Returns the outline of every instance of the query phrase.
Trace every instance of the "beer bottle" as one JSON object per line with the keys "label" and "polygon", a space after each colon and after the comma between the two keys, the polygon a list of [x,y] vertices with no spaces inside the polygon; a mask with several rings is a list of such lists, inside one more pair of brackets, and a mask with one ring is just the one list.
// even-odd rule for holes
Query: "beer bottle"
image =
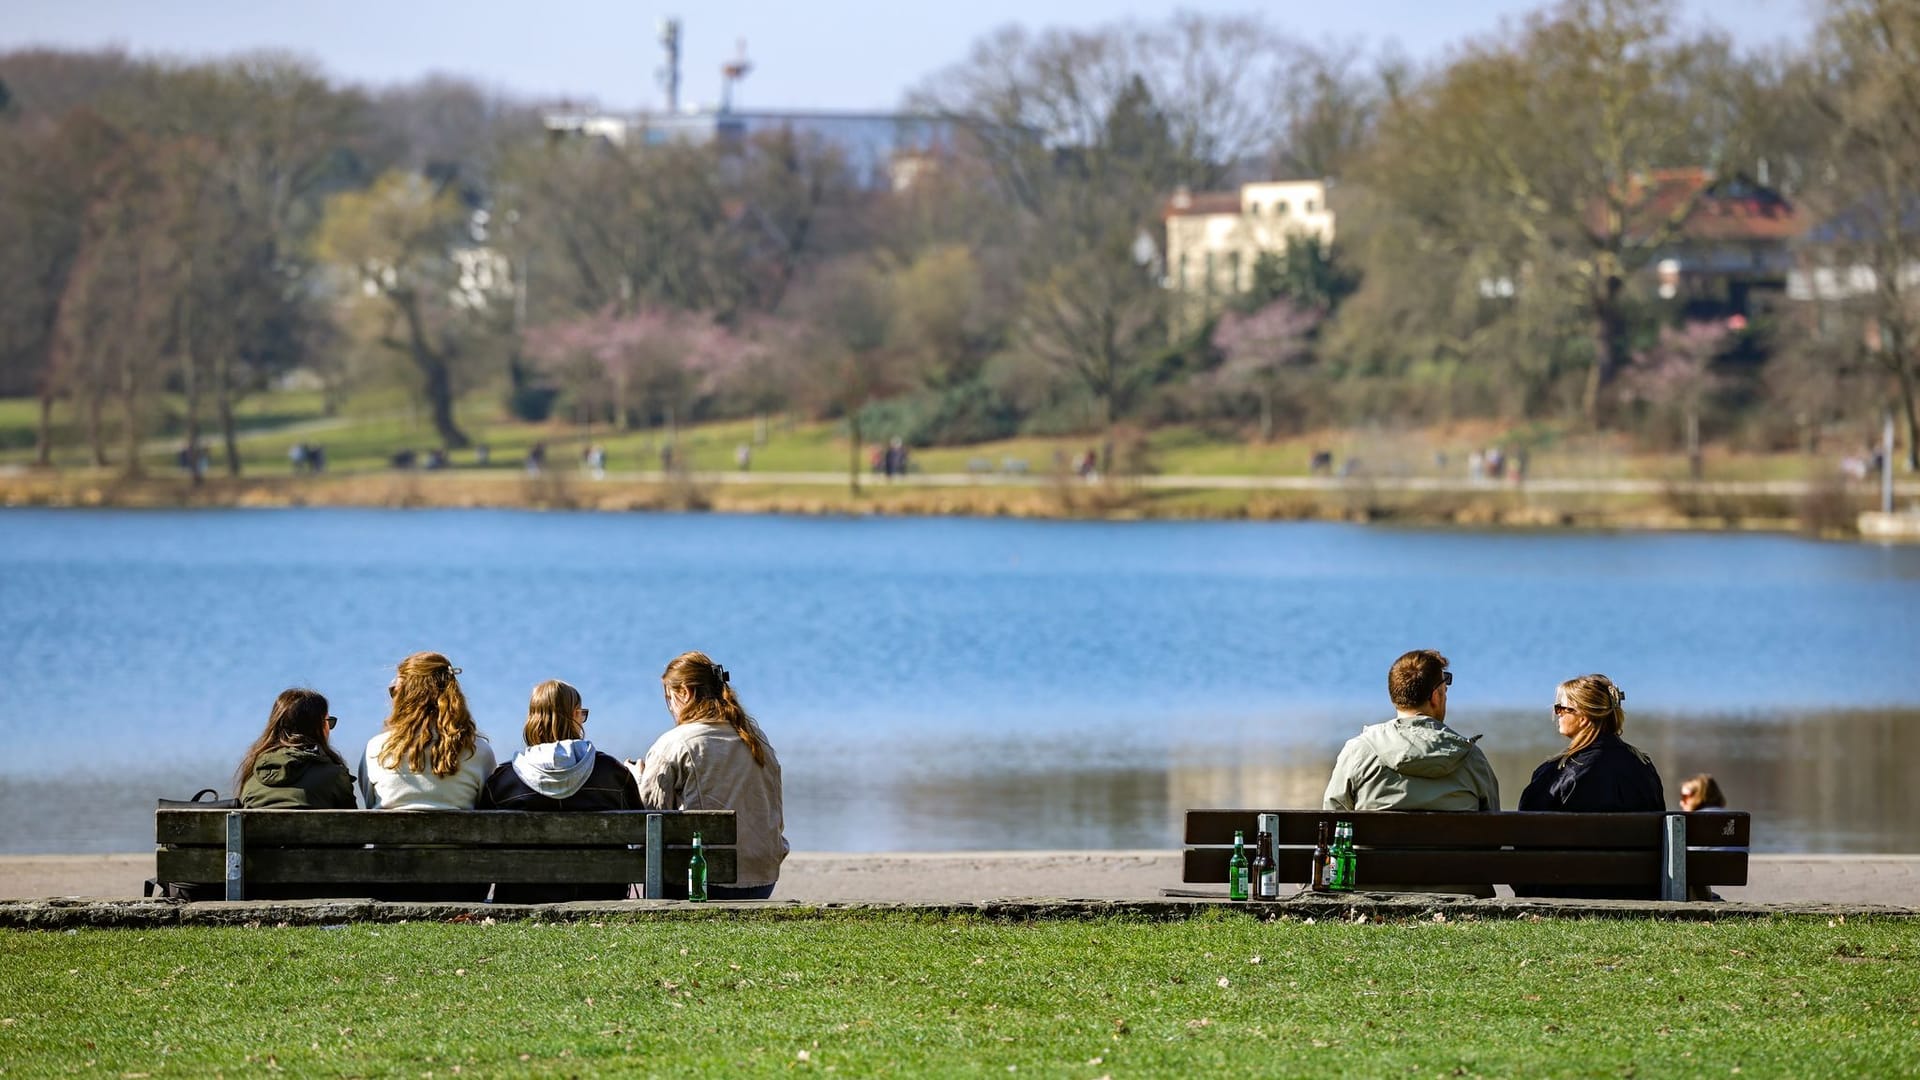
{"label": "beer bottle", "polygon": [[1255,851],[1250,868],[1255,898],[1264,901],[1277,900],[1278,886],[1277,874],[1272,852],[1273,844],[1272,833],[1260,830],[1257,834]]}
{"label": "beer bottle", "polygon": [[1352,891],[1356,886],[1356,859],[1352,843],[1352,822],[1341,821],[1336,823],[1334,845],[1332,850],[1336,884],[1334,887],[1342,891]]}
{"label": "beer bottle", "polygon": [[704,902],[708,900],[707,877],[707,863],[704,854],[701,833],[695,832],[692,837],[692,850],[688,864],[688,900],[695,902]]}
{"label": "beer bottle", "polygon": [[1229,899],[1236,901],[1244,901],[1248,899],[1248,862],[1244,847],[1244,833],[1236,830],[1233,854],[1229,864]]}
{"label": "beer bottle", "polygon": [[1314,892],[1326,892],[1334,888],[1334,871],[1331,852],[1328,839],[1329,823],[1323,819],[1318,822],[1317,838],[1312,860],[1310,887]]}

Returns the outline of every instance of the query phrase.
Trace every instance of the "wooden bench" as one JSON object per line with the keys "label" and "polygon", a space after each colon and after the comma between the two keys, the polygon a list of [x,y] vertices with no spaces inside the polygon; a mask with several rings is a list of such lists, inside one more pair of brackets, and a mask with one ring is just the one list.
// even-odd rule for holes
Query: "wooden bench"
{"label": "wooden bench", "polygon": [[1744,885],[1747,880],[1751,816],[1746,812],[1646,813],[1460,812],[1190,810],[1186,813],[1183,881],[1190,883],[1226,883],[1235,830],[1244,832],[1249,862],[1253,857],[1260,813],[1277,814],[1278,879],[1286,884],[1311,881],[1311,861],[1320,822],[1351,821],[1357,857],[1358,891],[1367,891],[1369,881],[1410,888],[1442,884],[1480,886],[1525,884],[1549,888],[1644,890],[1649,898],[1682,900],[1718,885]]}
{"label": "wooden bench", "polygon": [[156,865],[158,881],[224,885],[224,899],[241,901],[258,891],[278,898],[360,896],[371,882],[383,887],[485,886],[489,883],[551,886],[644,883],[647,897],[663,897],[666,882],[684,882],[693,832],[701,832],[710,885],[728,885],[736,881],[735,816],[732,811],[664,812],[632,811],[575,812],[160,809],[156,811]]}

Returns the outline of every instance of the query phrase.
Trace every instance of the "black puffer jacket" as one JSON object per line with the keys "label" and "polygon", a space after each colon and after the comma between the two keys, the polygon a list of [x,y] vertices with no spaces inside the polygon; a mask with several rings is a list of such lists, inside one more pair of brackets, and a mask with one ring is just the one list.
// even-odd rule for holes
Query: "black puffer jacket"
{"label": "black puffer jacket", "polygon": [[[1645,754],[1616,736],[1600,735],[1593,744],[1563,761],[1558,756],[1539,765],[1521,796],[1518,808],[1522,811],[1605,812],[1662,812],[1665,808],[1663,785],[1656,768]],[[1515,895],[1588,898],[1659,899],[1660,889],[1657,882],[1644,886],[1557,886],[1514,884]]]}

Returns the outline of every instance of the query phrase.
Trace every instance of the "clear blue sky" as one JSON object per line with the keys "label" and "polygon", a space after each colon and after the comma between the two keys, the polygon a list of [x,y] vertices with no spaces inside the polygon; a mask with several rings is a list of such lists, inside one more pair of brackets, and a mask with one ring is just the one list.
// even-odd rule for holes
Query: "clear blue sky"
{"label": "clear blue sky", "polygon": [[[37,44],[70,47],[121,46],[135,53],[197,58],[262,48],[290,49],[316,58],[340,79],[377,85],[405,81],[430,72],[462,74],[494,88],[542,98],[569,96],[616,108],[657,107],[662,99],[653,77],[661,59],[654,32],[659,17],[678,13],[684,24],[683,102],[712,103],[719,96],[719,67],[744,37],[754,68],[735,103],[746,107],[880,109],[896,106],[904,90],[924,76],[964,57],[972,40],[1002,25],[1093,26],[1124,17],[1158,19],[1178,7],[1212,13],[1264,12],[1268,23],[1307,41],[1394,43],[1417,60],[1438,58],[1452,45],[1541,5],[1523,0],[1292,0],[1282,3],[1189,0],[1185,4],[1090,0],[965,0],[939,4],[874,0],[701,0],[697,3],[652,0],[5,0],[0,18],[0,49]],[[1744,48],[1806,39],[1813,20],[1808,0],[1683,0],[1688,20],[1727,29]]]}

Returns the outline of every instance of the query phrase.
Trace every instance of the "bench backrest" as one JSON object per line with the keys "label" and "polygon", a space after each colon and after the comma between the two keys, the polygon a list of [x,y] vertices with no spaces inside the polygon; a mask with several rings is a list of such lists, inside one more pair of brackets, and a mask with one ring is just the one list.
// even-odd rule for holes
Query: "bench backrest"
{"label": "bench backrest", "polygon": [[336,889],[373,882],[391,885],[525,884],[566,885],[644,882],[649,897],[660,896],[666,880],[684,881],[693,832],[701,832],[710,883],[725,885],[736,881],[735,816],[732,811],[649,812],[629,811],[574,812],[160,809],[156,811],[156,877],[167,882],[225,883],[226,899],[244,899],[249,888],[298,889],[307,896],[344,895]]}
{"label": "bench backrest", "polygon": [[1311,881],[1311,858],[1321,822],[1351,821],[1360,867],[1360,888],[1370,881],[1415,886],[1424,884],[1658,887],[1663,897],[1684,899],[1688,887],[1746,884],[1751,816],[1746,812],[1674,813],[1432,812],[1283,810],[1191,810],[1186,813],[1184,882],[1226,882],[1234,832],[1243,831],[1251,859],[1260,813],[1276,814],[1279,880],[1294,883]]}

